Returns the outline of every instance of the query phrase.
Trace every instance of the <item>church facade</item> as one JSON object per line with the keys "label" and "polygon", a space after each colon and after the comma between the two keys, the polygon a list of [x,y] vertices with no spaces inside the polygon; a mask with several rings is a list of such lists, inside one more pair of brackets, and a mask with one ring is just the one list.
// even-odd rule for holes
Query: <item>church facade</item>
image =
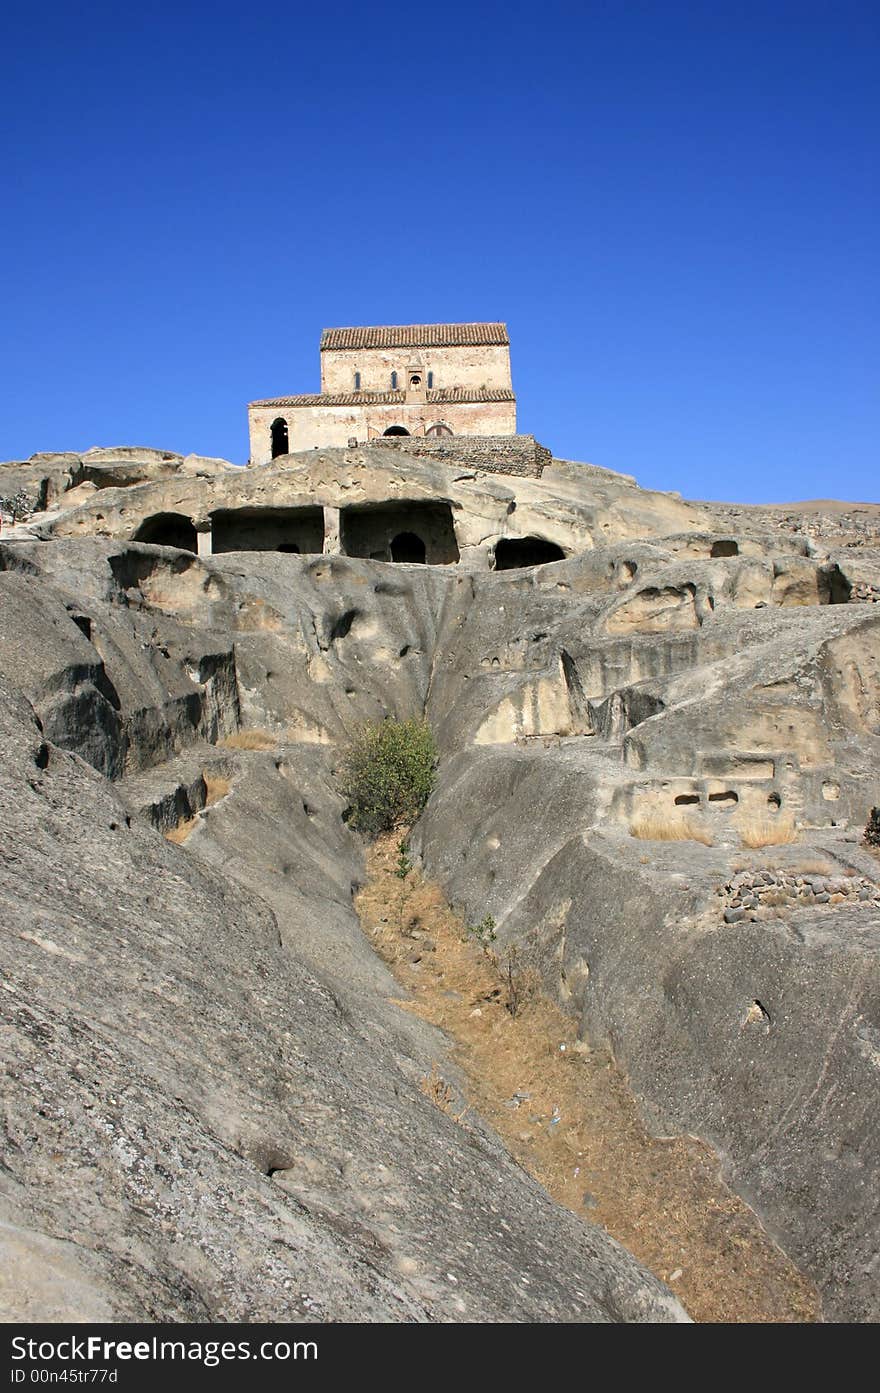
{"label": "church facade", "polygon": [[342,447],[388,436],[448,437],[453,436],[511,436],[516,434],[516,399],[512,387],[508,333],[502,322],[337,328],[324,330],[320,343],[321,392],[260,400],[249,404],[250,463],[258,466],[284,454],[324,447]]}

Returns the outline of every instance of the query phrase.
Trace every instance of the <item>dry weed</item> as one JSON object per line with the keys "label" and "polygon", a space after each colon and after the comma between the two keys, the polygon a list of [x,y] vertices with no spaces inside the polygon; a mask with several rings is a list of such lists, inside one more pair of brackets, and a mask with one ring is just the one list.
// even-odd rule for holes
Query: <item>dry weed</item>
{"label": "dry weed", "polygon": [[229,793],[231,786],[231,781],[227,778],[210,774],[206,770],[204,777],[206,788],[206,807],[214,805]]}
{"label": "dry weed", "polygon": [[[228,794],[231,788],[231,781],[227,778],[204,771],[203,775],[206,789],[205,808],[212,806]],[[199,809],[192,817],[183,819],[173,828],[164,834],[166,839],[176,844],[183,844],[189,837],[199,819]]]}
{"label": "dry weed", "polygon": [[451,1113],[454,1101],[454,1093],[450,1086],[439,1072],[435,1061],[432,1065],[431,1074],[422,1079],[420,1085],[421,1090],[438,1108],[447,1113]]}
{"label": "dry weed", "polygon": [[688,818],[653,809],[637,813],[632,817],[629,827],[630,835],[643,840],[666,841],[694,841],[709,847],[714,844],[712,836],[705,827]]}
{"label": "dry weed", "polygon": [[275,749],[279,742],[277,737],[264,730],[256,729],[252,730],[240,730],[222,740],[220,744],[228,748],[253,751]]}
{"label": "dry weed", "polygon": [[540,995],[543,987],[543,979],[537,963],[537,940],[532,934],[524,944],[510,946],[501,964],[496,961],[501,970],[506,990],[506,1007],[512,1017],[517,1017],[523,1009]]}
{"label": "dry weed", "polygon": [[834,865],[828,858],[810,857],[804,857],[785,865],[784,870],[789,873],[804,875],[812,874],[819,875],[831,875],[840,872],[840,867]]}
{"label": "dry weed", "polygon": [[183,844],[188,838],[192,832],[198,820],[197,816],[188,819],[184,819],[171,829],[164,834],[166,840],[178,845]]}
{"label": "dry weed", "polygon": [[[582,1049],[574,1022],[540,991],[516,1015],[509,1010],[505,986],[506,952],[494,959],[465,936],[462,918],[451,910],[438,886],[425,881],[418,867],[401,880],[397,874],[400,833],[382,838],[368,851],[368,881],[356,897],[356,908],[372,941],[395,933],[402,949],[393,970],[406,991],[400,1006],[443,1030],[457,1045],[457,1063],[467,1079],[468,1109],[453,1100],[453,1091],[436,1066],[421,1081],[422,1092],[461,1126],[469,1108],[484,1118],[505,1141],[516,1161],[583,1220],[598,1222],[665,1280],[679,1268],[677,1290],[691,1314],[702,1321],[815,1320],[815,1294],[766,1235],[746,1207],[722,1185],[717,1158],[702,1144],[688,1138],[655,1139],[642,1125],[636,1104],[611,1056],[601,1048]],[[519,966],[536,966],[540,941],[519,943]],[[430,936],[435,949],[414,960],[410,949],[424,945],[412,932]]]}
{"label": "dry weed", "polygon": [[797,840],[798,833],[792,818],[762,818],[754,817],[743,820],[737,825],[742,845],[751,849],[755,849],[773,845],[791,844]]}

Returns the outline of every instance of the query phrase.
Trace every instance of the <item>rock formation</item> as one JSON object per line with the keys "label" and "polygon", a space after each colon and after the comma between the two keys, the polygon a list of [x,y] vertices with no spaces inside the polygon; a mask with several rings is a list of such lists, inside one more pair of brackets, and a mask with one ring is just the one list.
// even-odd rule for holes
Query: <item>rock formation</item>
{"label": "rock formation", "polygon": [[[393,1002],[394,984],[360,933],[351,904],[364,864],[334,779],[340,750],[363,719],[428,714],[442,748],[437,788],[416,831],[413,850],[474,922],[491,913],[501,944],[521,944],[587,1039],[610,1042],[655,1129],[697,1133],[718,1148],[727,1176],[821,1289],[831,1318],[877,1319],[880,862],[860,836],[880,790],[880,612],[869,602],[880,577],[877,511],[836,513],[836,532],[810,525],[831,511],[727,509],[646,491],[610,472],[553,460],[538,478],[504,476],[395,447],[292,456],[260,471],[145,451],[90,452],[0,467],[0,493],[26,489],[43,507],[0,538],[2,1004],[7,1065],[2,1213],[10,1314],[28,1319],[682,1320],[676,1299],[608,1237],[555,1206],[476,1119],[459,1122],[434,1106],[420,1085],[438,1059],[455,1080],[443,1038]],[[213,555],[136,540],[157,518],[212,528]],[[532,540],[555,546],[565,559],[504,569],[499,545]],[[432,564],[386,564],[392,528],[422,538]],[[183,847],[163,837],[184,818],[194,823]]]}

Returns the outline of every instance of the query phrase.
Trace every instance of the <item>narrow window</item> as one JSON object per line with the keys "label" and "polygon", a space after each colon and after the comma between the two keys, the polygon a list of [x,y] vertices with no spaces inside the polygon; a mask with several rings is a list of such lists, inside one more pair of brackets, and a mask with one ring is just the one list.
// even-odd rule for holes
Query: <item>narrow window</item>
{"label": "narrow window", "polygon": [[392,371],[391,376],[391,390],[397,390],[398,384],[398,375],[396,371]]}
{"label": "narrow window", "polygon": [[429,371],[427,374],[427,388],[432,389],[434,384],[433,383],[433,372]]}
{"label": "narrow window", "polygon": [[271,424],[271,455],[273,459],[288,453],[289,449],[288,426],[285,418],[278,418]]}
{"label": "narrow window", "polygon": [[358,393],[361,389],[361,375],[359,371],[356,371],[354,375],[354,390]]}

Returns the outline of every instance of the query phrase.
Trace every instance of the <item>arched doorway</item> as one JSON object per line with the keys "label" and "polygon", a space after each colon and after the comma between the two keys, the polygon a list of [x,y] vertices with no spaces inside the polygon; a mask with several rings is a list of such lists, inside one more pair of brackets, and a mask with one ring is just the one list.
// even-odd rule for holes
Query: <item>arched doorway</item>
{"label": "arched doorway", "polygon": [[289,445],[288,426],[286,420],[278,417],[271,425],[271,454],[273,459],[289,453]]}
{"label": "arched doorway", "polygon": [[452,437],[454,433],[445,423],[436,423],[428,428],[425,432],[426,436],[435,438]]}
{"label": "arched doorway", "polygon": [[163,546],[167,546],[195,553],[197,552],[197,533],[192,521],[188,516],[176,513],[160,513],[144,520],[134,534],[133,540]]}
{"label": "arched doorway", "polygon": [[402,532],[393,538],[390,544],[390,550],[392,562],[415,564],[426,564],[426,550],[425,543],[415,534],[411,532]]}
{"label": "arched doorway", "polygon": [[531,536],[521,538],[502,539],[497,543],[495,551],[495,571],[534,566],[564,559],[565,553],[559,546],[542,538]]}
{"label": "arched doorway", "polygon": [[383,436],[409,436],[411,432],[399,425],[393,425],[383,432]]}

